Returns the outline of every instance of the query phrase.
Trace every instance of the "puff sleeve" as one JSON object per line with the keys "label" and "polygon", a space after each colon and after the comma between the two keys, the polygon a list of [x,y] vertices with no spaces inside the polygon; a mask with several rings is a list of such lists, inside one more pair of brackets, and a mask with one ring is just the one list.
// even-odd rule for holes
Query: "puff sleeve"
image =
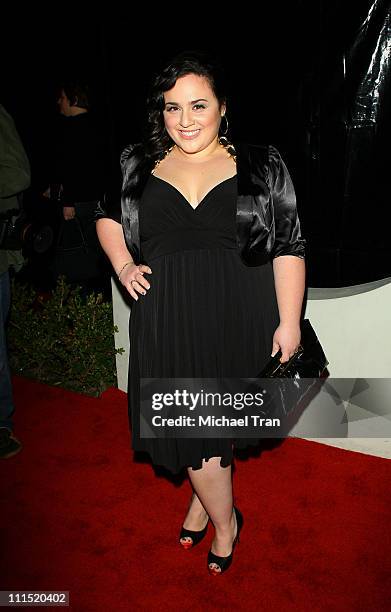
{"label": "puff sleeve", "polygon": [[301,235],[301,228],[297,210],[295,190],[288,170],[279,152],[273,145],[269,145],[269,182],[274,215],[275,235],[274,243],[271,254],[272,259],[282,255],[293,255],[303,259],[305,258],[305,247],[306,241]]}
{"label": "puff sleeve", "polygon": [[[110,200],[106,193],[102,200],[98,202],[98,204],[94,212],[94,217],[95,221],[102,218],[109,218],[121,224],[122,222],[122,207],[120,198]],[[122,190],[126,186],[129,175],[132,169],[132,165],[130,162],[133,150],[135,149],[136,145],[130,143],[122,152],[120,158],[120,164],[123,177],[123,185]]]}
{"label": "puff sleeve", "polygon": [[119,202],[115,201],[109,201],[106,193],[101,201],[99,201],[94,211],[94,220],[96,221],[103,218],[108,218],[113,220],[121,224],[121,206]]}

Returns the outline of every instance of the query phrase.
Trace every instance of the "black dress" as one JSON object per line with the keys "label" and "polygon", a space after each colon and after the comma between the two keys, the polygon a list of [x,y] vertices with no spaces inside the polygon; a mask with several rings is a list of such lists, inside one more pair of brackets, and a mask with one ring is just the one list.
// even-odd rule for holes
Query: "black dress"
{"label": "black dress", "polygon": [[[227,438],[211,439],[163,439],[141,438],[139,432],[139,377],[255,377],[271,356],[273,333],[280,322],[271,261],[259,266],[247,266],[241,259],[236,242],[236,227],[237,175],[233,176],[216,185],[194,209],[186,199],[172,184],[151,174],[140,201],[139,218],[142,261],[151,267],[152,275],[145,275],[152,287],[132,303],[130,322],[130,353],[128,394],[132,449],[148,452],[154,464],[164,466],[175,474],[186,466],[201,468],[203,459],[219,456],[224,467],[232,461],[232,440]],[[233,439],[236,448],[259,444],[259,439],[241,439]]]}

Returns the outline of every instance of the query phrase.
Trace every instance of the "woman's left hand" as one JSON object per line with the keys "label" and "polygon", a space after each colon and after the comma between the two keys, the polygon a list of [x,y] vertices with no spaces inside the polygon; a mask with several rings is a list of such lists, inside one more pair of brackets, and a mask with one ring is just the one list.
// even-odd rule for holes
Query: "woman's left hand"
{"label": "woman's left hand", "polygon": [[280,324],[275,331],[273,337],[272,357],[281,349],[282,355],[280,359],[281,363],[287,362],[297,351],[301,340],[301,330],[299,324],[295,325],[280,323]]}

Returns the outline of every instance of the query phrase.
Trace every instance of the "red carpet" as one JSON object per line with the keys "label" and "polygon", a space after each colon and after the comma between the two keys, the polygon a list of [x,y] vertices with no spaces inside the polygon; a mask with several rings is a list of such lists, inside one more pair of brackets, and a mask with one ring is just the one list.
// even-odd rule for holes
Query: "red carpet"
{"label": "red carpet", "polygon": [[177,544],[177,537],[191,493],[186,479],[170,480],[155,471],[146,460],[134,461],[129,445],[126,394],[112,388],[98,400],[14,377],[16,406],[15,433],[25,446],[17,456],[0,462],[2,500],[0,590],[70,590],[70,609],[78,611],[166,610],[349,611],[389,610],[391,585],[390,536],[391,510],[391,461],[291,438],[246,460],[237,459],[234,486],[235,497],[245,519],[241,540],[235,551],[233,568],[217,579],[207,574],[206,556],[214,529],[196,549],[184,552]]}

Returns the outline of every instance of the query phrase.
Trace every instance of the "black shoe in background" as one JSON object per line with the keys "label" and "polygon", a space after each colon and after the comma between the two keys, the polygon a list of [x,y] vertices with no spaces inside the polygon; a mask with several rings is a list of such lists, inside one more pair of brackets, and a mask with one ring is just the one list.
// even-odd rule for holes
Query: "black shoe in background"
{"label": "black shoe in background", "polygon": [[19,440],[14,437],[12,431],[4,427],[0,427],[0,460],[1,458],[5,459],[13,456],[18,453],[22,449],[22,445]]}

